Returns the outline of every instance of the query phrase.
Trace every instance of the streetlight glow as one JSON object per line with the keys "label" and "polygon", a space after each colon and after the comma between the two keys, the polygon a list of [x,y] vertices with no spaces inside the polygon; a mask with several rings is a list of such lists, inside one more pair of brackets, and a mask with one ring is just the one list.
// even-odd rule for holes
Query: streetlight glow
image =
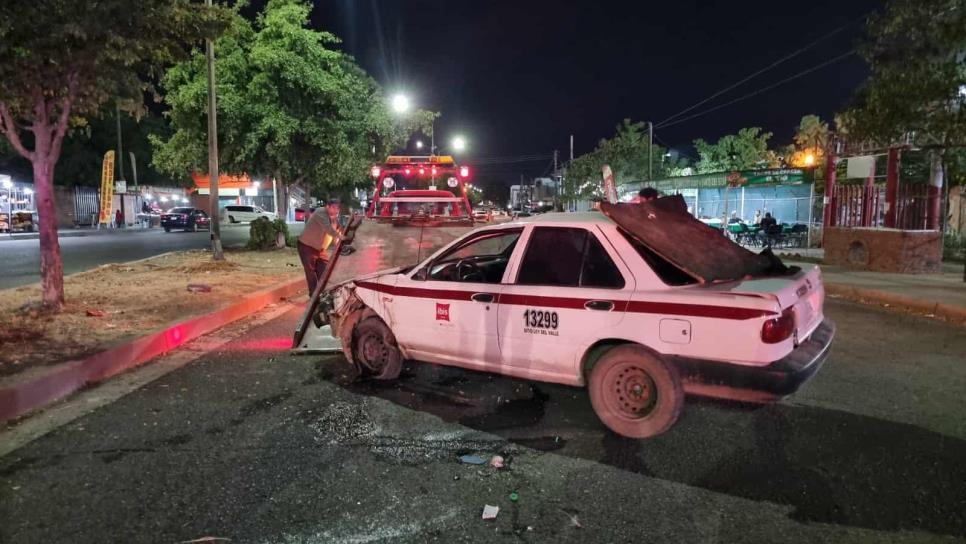
{"label": "streetlight glow", "polygon": [[410,104],[409,98],[402,94],[396,94],[392,99],[391,103],[393,110],[397,113],[404,113],[409,110]]}
{"label": "streetlight glow", "polygon": [[417,140],[415,145],[417,149],[422,149],[423,147],[423,143],[421,140]]}
{"label": "streetlight glow", "polygon": [[458,136],[453,139],[452,144],[453,149],[458,152],[464,151],[466,147],[466,142],[464,138],[460,136]]}
{"label": "streetlight glow", "polygon": [[811,153],[807,153],[804,158],[804,165],[809,167],[814,165],[815,161],[815,156]]}

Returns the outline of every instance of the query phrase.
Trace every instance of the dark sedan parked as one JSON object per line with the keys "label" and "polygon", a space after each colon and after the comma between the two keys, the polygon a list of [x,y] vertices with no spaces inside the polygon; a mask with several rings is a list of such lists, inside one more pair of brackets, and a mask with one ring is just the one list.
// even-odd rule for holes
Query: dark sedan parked
{"label": "dark sedan parked", "polygon": [[177,207],[169,210],[161,215],[161,226],[164,228],[165,232],[169,232],[173,229],[181,229],[194,232],[200,228],[210,230],[210,219],[208,215],[205,211],[199,209],[188,207]]}

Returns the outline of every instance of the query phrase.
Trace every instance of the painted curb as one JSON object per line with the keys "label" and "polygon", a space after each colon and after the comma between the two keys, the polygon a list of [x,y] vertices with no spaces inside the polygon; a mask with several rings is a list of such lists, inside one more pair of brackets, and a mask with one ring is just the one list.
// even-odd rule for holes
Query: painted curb
{"label": "painted curb", "polygon": [[879,304],[885,304],[902,309],[934,315],[949,321],[966,324],[966,308],[950,304],[916,298],[884,291],[857,287],[853,285],[836,283],[825,283],[826,294],[836,295],[859,302],[871,302]]}
{"label": "painted curb", "polygon": [[257,292],[247,296],[241,301],[217,311],[176,323],[153,333],[113,347],[84,359],[58,365],[35,379],[0,389],[0,422],[8,421],[50,404],[88,385],[95,384],[144,363],[181,345],[254,313],[272,303],[305,290],[305,278],[297,278],[273,288]]}

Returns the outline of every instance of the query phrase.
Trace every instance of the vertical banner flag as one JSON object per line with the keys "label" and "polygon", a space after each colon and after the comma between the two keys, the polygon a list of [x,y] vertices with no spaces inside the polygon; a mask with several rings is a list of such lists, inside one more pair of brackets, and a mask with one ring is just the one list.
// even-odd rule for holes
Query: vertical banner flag
{"label": "vertical banner flag", "polygon": [[109,224],[113,219],[112,210],[114,191],[114,159],[115,153],[112,149],[105,153],[103,161],[102,172],[102,181],[100,193],[100,205],[99,224]]}
{"label": "vertical banner flag", "polygon": [[604,196],[607,201],[612,204],[618,201],[617,191],[613,175],[610,166],[605,164],[602,168],[603,174],[603,180]]}

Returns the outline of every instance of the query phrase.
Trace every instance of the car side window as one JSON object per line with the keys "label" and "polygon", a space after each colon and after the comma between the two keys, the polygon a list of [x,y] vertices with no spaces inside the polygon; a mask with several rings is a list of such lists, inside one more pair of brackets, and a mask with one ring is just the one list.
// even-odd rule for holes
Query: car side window
{"label": "car side window", "polygon": [[532,233],[520,267],[516,284],[527,285],[546,285],[551,286],[621,288],[624,286],[624,278],[597,238],[585,229],[564,227],[536,227]]}
{"label": "car side window", "polygon": [[439,281],[472,282],[479,283],[500,283],[522,229],[482,233],[453,248],[433,261],[429,266],[427,271],[428,279]]}

